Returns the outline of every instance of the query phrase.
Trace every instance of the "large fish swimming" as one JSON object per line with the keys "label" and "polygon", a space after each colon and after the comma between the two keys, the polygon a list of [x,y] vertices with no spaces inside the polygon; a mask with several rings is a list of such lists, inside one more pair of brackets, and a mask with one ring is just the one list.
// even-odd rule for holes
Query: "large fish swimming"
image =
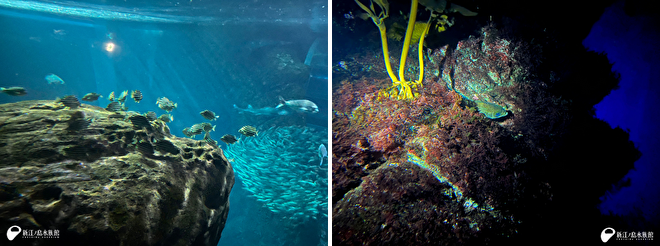
{"label": "large fish swimming", "polygon": [[239,113],[243,113],[245,112],[256,115],[285,115],[290,114],[288,113],[290,112],[283,108],[268,107],[260,108],[254,108],[250,105],[249,104],[247,108],[240,108],[234,104],[233,107],[239,111]]}
{"label": "large fish swimming", "polygon": [[52,73],[45,76],[45,80],[49,83],[47,84],[63,84],[65,83],[60,77]]}
{"label": "large fish swimming", "polygon": [[319,112],[318,107],[316,104],[308,100],[284,100],[284,98],[280,96],[279,98],[280,100],[280,104],[275,108],[280,108],[287,107],[297,112],[302,113],[317,113]]}

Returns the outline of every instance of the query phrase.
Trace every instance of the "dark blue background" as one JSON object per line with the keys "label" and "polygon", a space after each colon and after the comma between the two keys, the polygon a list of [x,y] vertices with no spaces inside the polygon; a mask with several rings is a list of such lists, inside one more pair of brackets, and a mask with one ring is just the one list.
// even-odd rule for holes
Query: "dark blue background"
{"label": "dark blue background", "polygon": [[[624,1],[620,1],[606,9],[600,20],[594,25],[591,32],[583,43],[588,49],[606,53],[609,60],[614,64],[612,69],[621,75],[619,89],[614,90],[596,106],[596,116],[606,121],[613,127],[619,126],[630,131],[630,138],[642,153],[641,157],[635,164],[635,170],[631,170],[625,178],[630,178],[630,186],[607,194],[600,199],[604,202],[599,207],[602,213],[620,215],[625,217],[631,228],[619,228],[623,230],[630,230],[645,221],[653,223],[657,229],[660,224],[660,215],[657,210],[660,206],[660,149],[660,71],[660,18],[648,8],[631,6],[625,6]],[[629,1],[629,5],[637,1]]]}

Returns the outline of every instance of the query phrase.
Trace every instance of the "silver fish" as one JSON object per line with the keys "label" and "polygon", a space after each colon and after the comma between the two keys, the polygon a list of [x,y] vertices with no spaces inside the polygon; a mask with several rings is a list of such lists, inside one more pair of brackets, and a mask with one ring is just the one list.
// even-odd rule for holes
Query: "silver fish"
{"label": "silver fish", "polygon": [[321,160],[320,165],[320,167],[323,163],[324,158],[327,157],[327,151],[326,147],[322,144],[321,144],[318,149],[319,153],[319,156]]}
{"label": "silver fish", "polygon": [[284,98],[280,96],[279,98],[280,102],[280,104],[275,108],[281,108],[286,106],[287,107],[297,112],[302,113],[317,113],[319,112],[318,107],[316,104],[308,100],[284,100]]}

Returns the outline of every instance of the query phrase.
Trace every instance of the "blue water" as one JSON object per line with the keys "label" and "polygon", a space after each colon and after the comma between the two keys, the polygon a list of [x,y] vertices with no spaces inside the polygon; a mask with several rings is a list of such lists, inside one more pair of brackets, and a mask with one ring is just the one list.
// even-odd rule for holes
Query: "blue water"
{"label": "blue water", "polygon": [[636,229],[641,230],[650,228],[638,228],[644,221],[652,223],[657,229],[660,225],[660,180],[658,176],[660,172],[660,133],[658,108],[660,101],[660,48],[657,43],[660,38],[660,17],[650,15],[642,9],[636,9],[637,15],[627,15],[624,10],[624,2],[620,1],[606,9],[600,20],[593,26],[590,34],[583,42],[584,46],[594,51],[607,53],[608,60],[614,64],[612,69],[621,75],[620,88],[615,90],[596,106],[596,116],[606,121],[613,127],[619,126],[630,131],[630,138],[643,154],[635,164],[635,169],[630,171],[625,178],[631,180],[630,186],[623,188],[617,192],[611,192],[601,197],[602,202],[599,208],[603,214],[624,215],[631,228],[620,228],[624,230]]}
{"label": "blue water", "polygon": [[[105,97],[91,104],[106,107],[108,94],[113,90],[117,96],[123,90],[140,90],[145,98],[138,104],[129,99],[126,104],[131,111],[165,113],[155,105],[157,97],[166,97],[179,105],[172,113],[174,121],[168,124],[173,134],[183,138],[182,129],[205,121],[198,113],[207,109],[221,116],[214,122],[216,129],[210,136],[216,140],[225,134],[240,135],[236,130],[245,125],[252,125],[263,131],[272,127],[294,125],[327,129],[328,116],[327,73],[327,1],[211,1],[186,0],[178,2],[160,1],[63,1],[59,3],[48,1],[18,1],[0,0],[0,59],[3,65],[0,69],[0,87],[24,86],[29,94],[17,98],[0,93],[0,103],[34,100],[54,99],[72,94],[80,98],[88,92],[97,92]],[[305,227],[289,227],[244,190],[242,182],[245,177],[237,177],[230,199],[230,212],[219,245],[317,245],[327,241],[327,218],[307,223]],[[306,99],[317,103],[320,112],[315,114],[291,114],[284,116],[255,116],[238,113],[231,105],[263,107],[277,106],[279,95],[289,99]],[[52,72],[64,80],[65,84],[48,84],[44,77]],[[106,49],[111,42],[114,48],[111,52]]]}

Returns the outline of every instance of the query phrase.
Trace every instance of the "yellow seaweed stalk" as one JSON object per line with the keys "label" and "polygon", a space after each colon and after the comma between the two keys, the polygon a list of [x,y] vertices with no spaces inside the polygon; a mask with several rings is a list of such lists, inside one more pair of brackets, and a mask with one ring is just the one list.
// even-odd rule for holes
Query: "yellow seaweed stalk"
{"label": "yellow seaweed stalk", "polygon": [[[416,95],[412,90],[422,86],[423,74],[423,47],[424,39],[428,31],[429,24],[426,25],[419,40],[419,57],[420,73],[418,81],[406,81],[404,76],[405,64],[415,23],[418,4],[418,0],[412,0],[410,15],[403,46],[399,68],[399,77],[395,75],[392,69],[389,58],[389,52],[387,42],[386,28],[384,21],[389,15],[389,3],[385,0],[370,0],[370,6],[368,7],[357,0],[355,1],[366,13],[369,16],[379,29],[381,38],[384,60],[388,74],[394,84],[380,93],[380,96],[386,96],[393,97],[399,100],[413,99]],[[374,2],[378,5],[381,11],[376,16],[376,11],[374,6]]]}

